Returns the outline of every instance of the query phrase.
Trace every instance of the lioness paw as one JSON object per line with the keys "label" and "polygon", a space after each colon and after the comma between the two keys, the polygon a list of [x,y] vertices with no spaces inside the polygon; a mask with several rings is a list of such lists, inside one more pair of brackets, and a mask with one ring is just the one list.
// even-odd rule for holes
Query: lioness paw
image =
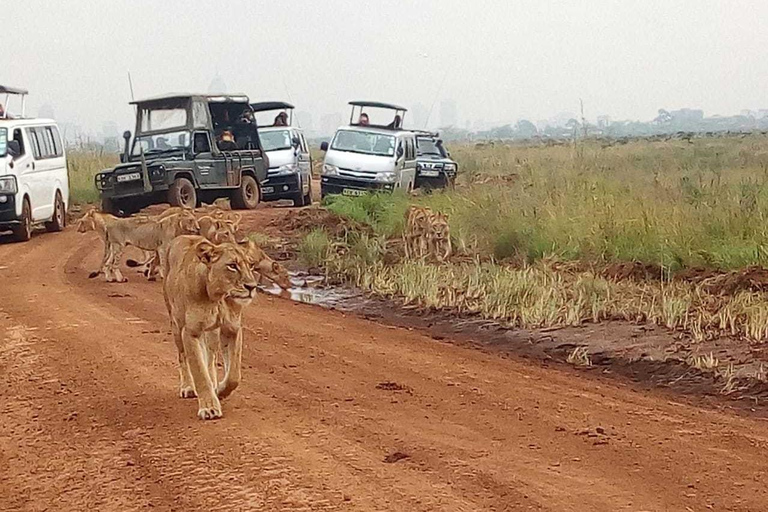
{"label": "lioness paw", "polygon": [[199,408],[198,413],[198,417],[203,420],[209,420],[221,418],[223,414],[222,415],[221,406],[215,407],[203,407]]}
{"label": "lioness paw", "polygon": [[180,397],[183,398],[193,398],[197,396],[193,387],[182,387],[180,390]]}

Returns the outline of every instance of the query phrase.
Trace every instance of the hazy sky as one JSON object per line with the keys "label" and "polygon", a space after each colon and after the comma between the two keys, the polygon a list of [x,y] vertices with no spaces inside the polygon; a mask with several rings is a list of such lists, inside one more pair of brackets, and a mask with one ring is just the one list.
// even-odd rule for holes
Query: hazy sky
{"label": "hazy sky", "polygon": [[577,112],[579,98],[583,98],[588,119],[604,113],[616,118],[651,119],[659,108],[700,107],[708,114],[734,114],[745,108],[768,108],[768,29],[768,1],[764,0],[428,0],[363,1],[359,0],[226,1],[124,0],[3,0],[4,45],[0,55],[0,83],[29,88],[31,114],[43,103],[52,103],[59,121],[73,121],[97,132],[105,121],[115,120],[123,128],[133,128],[127,73],[130,69],[137,98],[172,91],[206,91],[217,72],[230,92],[246,92],[253,100],[290,98],[300,110],[312,111],[317,126],[321,114],[345,111],[349,99],[375,99],[413,105],[452,97],[458,105],[460,119],[512,122],[519,118],[544,119],[564,110]]}

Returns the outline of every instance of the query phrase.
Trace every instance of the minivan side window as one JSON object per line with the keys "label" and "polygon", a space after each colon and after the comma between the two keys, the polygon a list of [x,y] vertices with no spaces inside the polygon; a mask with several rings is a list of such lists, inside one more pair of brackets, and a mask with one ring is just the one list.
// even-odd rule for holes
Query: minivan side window
{"label": "minivan side window", "polygon": [[36,160],[42,159],[42,148],[35,129],[33,128],[27,128],[26,131],[28,140],[29,140],[33,155]]}
{"label": "minivan side window", "polygon": [[61,139],[59,129],[55,126],[50,126],[46,127],[47,132],[48,131],[52,141],[56,157],[60,157],[63,156],[63,147]]}
{"label": "minivan side window", "polygon": [[21,157],[26,154],[24,140],[21,129],[16,128],[13,133],[13,139],[19,143],[20,151],[17,157]]}

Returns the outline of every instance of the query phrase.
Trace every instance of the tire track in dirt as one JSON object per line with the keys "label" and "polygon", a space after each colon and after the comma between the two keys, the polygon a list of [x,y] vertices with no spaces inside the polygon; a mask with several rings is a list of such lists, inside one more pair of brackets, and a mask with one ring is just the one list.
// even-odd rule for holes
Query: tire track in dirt
{"label": "tire track in dirt", "polygon": [[[225,419],[205,424],[195,418],[195,402],[176,398],[175,348],[170,338],[159,286],[135,277],[126,285],[110,285],[84,277],[98,262],[101,249],[94,238],[69,233],[40,237],[25,245],[0,245],[0,261],[9,267],[2,271],[0,369],[3,373],[0,413],[6,410],[0,430],[0,500],[18,510],[43,510],[55,503],[55,510],[137,510],[151,506],[158,510],[546,510],[610,511],[621,510],[760,510],[768,497],[764,486],[768,428],[765,422],[669,402],[660,396],[636,393],[626,386],[526,365],[337,313],[264,296],[246,313],[245,383],[224,405]],[[395,382],[409,391],[376,389],[381,382]],[[408,457],[389,464],[383,459],[399,451]],[[28,384],[32,371],[40,381]]]}

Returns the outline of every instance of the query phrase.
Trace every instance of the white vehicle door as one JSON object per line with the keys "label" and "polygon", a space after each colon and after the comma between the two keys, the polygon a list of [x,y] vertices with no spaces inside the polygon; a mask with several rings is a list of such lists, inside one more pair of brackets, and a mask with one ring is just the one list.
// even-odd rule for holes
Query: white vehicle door
{"label": "white vehicle door", "polygon": [[403,165],[403,180],[401,186],[408,191],[412,190],[414,185],[417,167],[416,158],[416,146],[414,137],[407,137],[405,140],[405,157]]}
{"label": "white vehicle door", "polygon": [[30,173],[30,192],[32,215],[34,221],[49,220],[53,213],[53,189],[52,176],[55,172],[55,165],[51,156],[54,152],[52,147],[52,141],[47,138],[44,127],[30,127],[25,130],[33,158]]}
{"label": "white vehicle door", "polygon": [[295,135],[299,138],[298,161],[299,170],[302,178],[302,187],[305,194],[308,190],[311,179],[311,161],[309,148],[302,132],[297,131]]}
{"label": "white vehicle door", "polygon": [[34,209],[36,203],[39,203],[39,198],[36,194],[38,188],[35,184],[35,164],[29,138],[26,130],[20,127],[13,129],[12,139],[18,142],[20,147],[20,154],[13,159],[13,170],[17,178],[18,190],[17,214],[20,214],[22,207],[22,200],[26,194],[29,198],[31,207]]}

